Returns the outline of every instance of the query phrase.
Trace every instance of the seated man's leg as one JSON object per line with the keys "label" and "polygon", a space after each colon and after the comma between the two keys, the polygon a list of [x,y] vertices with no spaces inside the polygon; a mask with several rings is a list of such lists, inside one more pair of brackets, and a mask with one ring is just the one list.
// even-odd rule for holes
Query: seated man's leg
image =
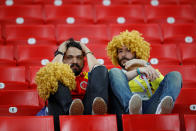
{"label": "seated man's leg", "polygon": [[[105,103],[104,109],[99,109],[102,110],[107,110],[107,105],[106,105],[108,102],[108,88],[109,84],[108,79],[108,71],[106,67],[101,65],[99,66],[94,67],[89,75],[88,84],[85,95],[83,99],[84,109],[84,114],[92,114],[92,104],[97,107],[99,106],[99,102],[102,106]],[[94,113],[96,114],[95,111]],[[102,108],[101,106],[100,108]]]}
{"label": "seated man's leg", "polygon": [[[117,114],[126,113],[126,114],[129,113],[129,101],[133,95],[133,94],[130,90],[128,83],[128,80],[125,74],[121,70],[117,68],[114,68],[110,70],[109,73],[110,87],[112,92],[114,96],[111,97],[115,98],[114,97],[117,99],[113,101],[113,100],[110,101],[112,105],[119,106],[119,108],[114,108],[110,110],[114,110],[110,112],[116,112]],[[123,111],[119,110],[122,109],[123,109]]]}
{"label": "seated man's leg", "polygon": [[[149,100],[145,101],[143,101],[143,113],[146,114],[151,114],[158,113],[157,110],[158,105],[161,105],[159,106],[161,109],[161,106],[167,110],[169,111],[163,112],[164,113],[170,113],[173,108],[173,105],[177,98],[179,94],[182,87],[182,78],[180,73],[173,71],[175,72],[171,72],[166,75],[163,80],[160,84],[158,88],[154,94]],[[162,114],[160,111],[159,114],[161,113]],[[166,109],[167,108],[169,109]]]}

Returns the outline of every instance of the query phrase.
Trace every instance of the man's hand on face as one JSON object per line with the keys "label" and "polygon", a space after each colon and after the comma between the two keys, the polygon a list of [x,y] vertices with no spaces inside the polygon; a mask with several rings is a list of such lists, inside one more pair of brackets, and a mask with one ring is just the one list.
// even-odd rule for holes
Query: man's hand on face
{"label": "man's hand on face", "polygon": [[149,79],[151,81],[153,81],[157,78],[159,78],[159,73],[151,66],[146,66],[148,67],[143,67],[139,68],[139,70],[141,74],[145,74],[148,80]]}
{"label": "man's hand on face", "polygon": [[61,44],[58,49],[58,51],[61,51],[59,52],[65,53],[66,51],[66,47],[67,41],[65,41],[62,43]]}
{"label": "man's hand on face", "polygon": [[129,69],[130,67],[134,65],[138,65],[145,66],[147,63],[147,61],[140,59],[133,59],[128,61],[124,64],[125,68],[125,69]]}

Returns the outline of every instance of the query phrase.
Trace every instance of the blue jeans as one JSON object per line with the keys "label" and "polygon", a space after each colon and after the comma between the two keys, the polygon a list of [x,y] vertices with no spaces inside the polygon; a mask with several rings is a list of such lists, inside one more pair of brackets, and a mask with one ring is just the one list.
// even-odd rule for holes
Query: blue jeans
{"label": "blue jeans", "polygon": [[[128,114],[129,112],[128,105],[129,107],[129,101],[133,94],[130,89],[129,85],[128,84],[128,80],[126,74],[119,69],[117,68],[112,68],[109,73],[110,89],[112,95],[111,98],[111,102],[112,108],[111,106],[110,111],[111,113],[120,114]],[[142,103],[142,110],[143,114],[154,114],[156,111],[158,105],[163,97],[167,96],[171,96],[175,102],[180,92],[182,85],[182,78],[180,73],[175,71],[173,72],[171,72],[166,75],[163,80],[160,84],[158,88],[149,100],[143,100]]]}

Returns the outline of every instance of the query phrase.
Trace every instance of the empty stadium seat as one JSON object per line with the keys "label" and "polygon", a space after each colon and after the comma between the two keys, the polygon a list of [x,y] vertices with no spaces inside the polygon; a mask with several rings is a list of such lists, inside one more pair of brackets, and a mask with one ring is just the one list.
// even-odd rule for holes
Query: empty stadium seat
{"label": "empty stadium seat", "polygon": [[6,44],[22,44],[31,45],[44,44],[48,45],[52,44],[56,45],[55,30],[54,26],[52,25],[10,25],[6,26]]}
{"label": "empty stadium seat", "polygon": [[196,67],[192,65],[185,66],[179,65],[161,65],[157,66],[153,66],[158,69],[159,69],[160,72],[164,75],[165,75],[170,72],[175,71],[177,71],[181,73],[183,81],[183,83],[182,87],[185,88],[196,88]]}
{"label": "empty stadium seat", "polygon": [[196,114],[196,103],[195,105],[196,99],[195,95],[196,91],[196,88],[182,88],[180,93],[175,103],[174,108],[172,112],[174,113],[187,114]]}
{"label": "empty stadium seat", "polygon": [[84,0],[84,3],[93,4],[106,6],[115,5],[123,5],[121,4],[125,5],[123,4],[129,4],[129,0]]}
{"label": "empty stadium seat", "polygon": [[30,84],[30,86],[29,84],[30,88],[36,88],[37,86],[35,83],[35,78],[36,74],[42,66],[30,66],[28,70],[28,77],[27,78]]}
{"label": "empty stadium seat", "polygon": [[106,49],[107,45],[99,44],[87,44],[87,46],[93,53],[96,58],[96,60],[97,58],[100,64],[108,65],[112,65],[112,63],[110,59],[108,58]]}
{"label": "empty stadium seat", "polygon": [[123,129],[123,131],[180,131],[180,125],[179,116],[177,114],[161,115],[149,114],[145,114],[147,115],[122,115]]}
{"label": "empty stadium seat", "polygon": [[15,47],[11,46],[0,45],[0,67],[2,65],[6,66],[4,65],[8,66],[9,65],[14,66],[15,65],[16,67],[16,61],[14,59],[14,48]]}
{"label": "empty stadium seat", "polygon": [[0,105],[0,115],[3,116],[8,116],[31,115],[35,115],[43,106],[41,105],[39,101],[38,94],[37,90],[11,90],[13,91],[9,90],[11,91],[1,91],[0,94],[0,100],[1,98]]}
{"label": "empty stadium seat", "polygon": [[171,24],[178,23],[193,23],[194,21],[194,13],[192,7],[189,5],[183,5],[179,6],[173,5],[163,5],[154,7],[149,5],[147,5],[146,7],[145,5],[146,18],[148,23],[167,23]]}
{"label": "empty stadium seat", "polygon": [[56,51],[57,47],[55,46],[44,45],[42,46],[43,45],[38,46],[34,45],[35,46],[27,45],[21,46],[23,45],[19,46],[17,46],[16,49],[16,55],[17,65],[31,66],[32,65],[45,65],[54,58],[54,52]]}
{"label": "empty stadium seat", "polygon": [[8,6],[19,5],[27,5],[30,4],[28,5],[33,4],[40,4],[42,0],[1,0],[0,3],[0,4]]}
{"label": "empty stadium seat", "polygon": [[107,6],[97,5],[96,7],[95,5],[96,15],[96,23],[101,24],[121,24],[138,23],[144,23],[144,11],[142,6],[138,5],[117,5]]}
{"label": "empty stadium seat", "polygon": [[4,44],[4,42],[2,36],[2,29],[0,24],[0,45],[3,44]]}
{"label": "empty stadium seat", "polygon": [[43,4],[48,4],[52,5],[52,4],[56,6],[61,6],[65,4],[82,4],[82,1],[84,0],[42,0]]}
{"label": "empty stadium seat", "polygon": [[195,125],[196,121],[196,115],[184,115],[185,126],[185,130],[188,131],[195,131],[196,129],[196,123]]}
{"label": "empty stadium seat", "polygon": [[64,5],[60,6],[46,5],[45,7],[46,19],[46,23],[55,24],[93,24],[94,22],[92,6],[88,5]]}
{"label": "empty stadium seat", "polygon": [[163,35],[164,43],[173,44],[175,43],[176,44],[184,43],[189,44],[196,43],[196,34],[195,29],[196,31],[196,25],[194,24],[164,24],[162,25]]}
{"label": "empty stadium seat", "polygon": [[152,6],[156,6],[164,4],[178,4],[178,0],[130,0],[130,3],[133,4],[145,4],[146,5],[151,4]]}
{"label": "empty stadium seat", "polygon": [[2,6],[1,4],[0,9],[0,20],[1,24],[42,24],[44,23],[43,18],[43,14],[41,5],[24,5],[8,6]]}
{"label": "empty stadium seat", "polygon": [[57,40],[59,44],[66,40],[71,39],[69,38],[74,38],[75,40],[80,41],[87,44],[99,43],[102,44],[107,44],[107,43],[109,40],[108,34],[108,30],[106,25],[58,25],[56,29],[57,35]]}
{"label": "empty stadium seat", "polygon": [[189,64],[190,65],[196,65],[196,46],[194,45],[187,45],[181,44],[180,46],[181,52],[182,64],[185,65]]}
{"label": "empty stadium seat", "polygon": [[193,5],[191,4],[196,4],[196,1],[194,0],[179,0],[179,3],[182,4],[188,4]]}
{"label": "empty stadium seat", "polygon": [[84,131],[117,131],[116,116],[114,115],[80,115],[76,116],[61,116],[59,117],[60,121],[60,127],[61,131],[79,131],[77,130]]}
{"label": "empty stadium seat", "polygon": [[54,121],[52,116],[38,116],[40,117],[34,116],[23,116],[9,117],[3,116],[5,117],[0,117],[0,130],[13,131],[28,131],[26,130],[35,131],[54,131],[54,127],[53,122]]}
{"label": "empty stadium seat", "polygon": [[177,55],[178,51],[176,45],[165,45],[153,44],[155,45],[151,45],[151,49],[149,62],[153,65],[179,65],[180,63],[180,59],[178,57],[178,53]]}
{"label": "empty stadium seat", "polygon": [[3,90],[15,90],[24,89],[28,89],[28,84],[26,80],[26,74],[25,67],[19,66],[15,67],[17,66],[0,66],[0,72],[1,70],[0,77],[0,91]]}
{"label": "empty stadium seat", "polygon": [[117,35],[121,32],[126,30],[133,31],[131,30],[136,30],[140,32],[146,41],[150,42],[151,44],[156,43],[161,43],[162,40],[161,29],[158,24],[125,24],[123,25],[113,24],[109,26],[110,38],[111,40],[113,36]]}

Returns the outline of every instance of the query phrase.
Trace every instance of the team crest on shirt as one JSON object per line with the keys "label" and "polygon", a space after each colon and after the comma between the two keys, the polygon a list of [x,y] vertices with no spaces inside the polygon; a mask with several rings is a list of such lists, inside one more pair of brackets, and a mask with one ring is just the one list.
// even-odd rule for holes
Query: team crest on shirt
{"label": "team crest on shirt", "polygon": [[87,86],[87,82],[86,81],[82,81],[80,84],[81,89],[86,90]]}

